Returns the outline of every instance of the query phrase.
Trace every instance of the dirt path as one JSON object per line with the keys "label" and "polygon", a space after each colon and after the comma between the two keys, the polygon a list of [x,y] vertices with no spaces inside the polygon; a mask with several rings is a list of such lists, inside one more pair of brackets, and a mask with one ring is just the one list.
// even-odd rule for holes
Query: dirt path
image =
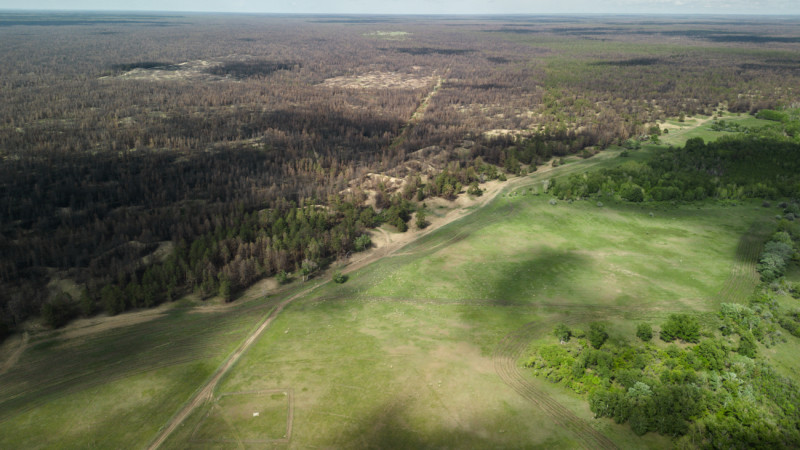
{"label": "dirt path", "polygon": [[224,376],[230,369],[270,325],[285,307],[294,300],[307,295],[328,282],[324,280],[282,301],[277,307],[272,310],[258,328],[249,335],[245,340],[223,364],[217,370],[210,380],[203,385],[176,415],[171,418],[148,447],[148,449],[157,449],[185,419],[199,406],[212,398],[214,390]]}
{"label": "dirt path", "polygon": [[26,330],[23,335],[17,348],[9,357],[3,364],[0,368],[0,375],[5,374],[9,370],[16,364],[20,357],[27,347],[29,340],[29,334]]}

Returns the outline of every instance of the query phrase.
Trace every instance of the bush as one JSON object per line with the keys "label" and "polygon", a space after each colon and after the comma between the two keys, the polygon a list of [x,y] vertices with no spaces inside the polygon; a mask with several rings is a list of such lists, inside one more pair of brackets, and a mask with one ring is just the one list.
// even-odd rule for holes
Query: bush
{"label": "bush", "polygon": [[335,283],[340,284],[346,282],[348,278],[347,275],[343,275],[341,271],[335,271],[333,274],[332,279]]}
{"label": "bush", "polygon": [[660,335],[661,339],[666,342],[671,342],[676,339],[680,339],[686,342],[697,343],[700,337],[700,325],[696,318],[687,314],[671,314],[666,323],[662,324]]}
{"label": "bush", "polygon": [[290,280],[290,276],[285,271],[281,271],[276,274],[276,281],[281,285],[287,284]]}
{"label": "bush", "polygon": [[354,249],[358,252],[363,251],[369,248],[372,244],[370,235],[366,234],[357,237],[354,241]]}
{"label": "bush", "polygon": [[572,335],[572,331],[563,323],[559,323],[554,330],[554,334],[560,341],[564,342],[568,342]]}
{"label": "bush", "polygon": [[418,229],[424,229],[428,224],[427,220],[426,219],[426,214],[425,210],[422,209],[418,211],[417,210],[415,224]]}
{"label": "bush", "polygon": [[751,333],[747,332],[741,335],[738,350],[737,348],[737,353],[750,358],[755,358],[757,353],[757,349],[754,336]]}
{"label": "bush", "polygon": [[468,195],[478,196],[482,196],[483,192],[480,188],[477,182],[472,182],[474,183],[471,183],[467,191]]}
{"label": "bush", "polygon": [[591,323],[588,337],[591,344],[595,349],[599,349],[604,343],[608,339],[608,334],[605,329],[604,325],[597,323]]}
{"label": "bush", "polygon": [[646,323],[640,323],[637,327],[636,336],[643,341],[647,342],[651,340],[653,335],[652,327]]}
{"label": "bush", "polygon": [[625,187],[621,190],[620,195],[624,200],[631,202],[642,202],[644,199],[644,194],[642,189],[638,186],[629,186],[631,185]]}

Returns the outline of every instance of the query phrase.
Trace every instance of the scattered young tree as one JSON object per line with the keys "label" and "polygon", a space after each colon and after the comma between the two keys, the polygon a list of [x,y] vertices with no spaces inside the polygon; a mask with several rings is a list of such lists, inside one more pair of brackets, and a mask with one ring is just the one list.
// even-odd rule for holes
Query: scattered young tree
{"label": "scattered young tree", "polygon": [[652,339],[653,333],[651,325],[646,323],[641,323],[637,325],[636,336],[643,341],[646,342],[650,341]]}
{"label": "scattered young tree", "polygon": [[596,322],[590,323],[590,329],[588,334],[588,338],[590,343],[595,349],[599,349],[604,344],[608,337],[608,333],[607,333],[604,325]]}
{"label": "scattered young tree", "polygon": [[416,213],[416,227],[419,229],[424,229],[428,224],[426,220],[426,211],[423,209],[419,209]]}
{"label": "scattered young tree", "polygon": [[568,342],[572,335],[572,331],[568,328],[566,324],[560,323],[554,328],[554,335],[562,342]]}
{"label": "scattered young tree", "polygon": [[664,342],[671,342],[676,339],[680,339],[686,342],[695,343],[699,342],[700,336],[700,325],[696,317],[686,314],[671,314],[661,328],[660,337]]}

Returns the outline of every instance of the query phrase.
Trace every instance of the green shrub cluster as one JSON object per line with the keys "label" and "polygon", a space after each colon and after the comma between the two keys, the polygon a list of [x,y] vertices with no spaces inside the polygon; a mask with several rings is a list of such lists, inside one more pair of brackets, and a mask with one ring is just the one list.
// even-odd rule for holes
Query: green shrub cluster
{"label": "green shrub cluster", "polygon": [[796,246],[791,235],[785,231],[777,231],[765,245],[759,259],[757,269],[761,275],[762,280],[767,282],[772,281],[783,276],[785,270],[788,263],[796,253]]}
{"label": "green shrub cluster", "polygon": [[[562,338],[574,334],[564,324],[557,326],[554,333],[561,343],[540,346],[525,364],[536,374],[588,397],[590,407],[597,417],[610,417],[618,423],[627,423],[637,435],[654,432],[679,438],[678,446],[717,448],[779,448],[800,446],[800,415],[796,414],[796,406],[800,400],[800,388],[790,380],[781,376],[765,363],[754,358],[757,345],[750,328],[754,323],[752,317],[758,315],[753,308],[740,309],[727,305],[720,313],[723,318],[736,325],[742,333],[737,348],[733,348],[731,339],[707,338],[698,340],[698,344],[683,348],[671,344],[663,348],[647,343],[621,343],[624,339],[606,342],[601,349],[589,344],[592,340],[592,330],[587,335],[588,339],[579,338],[568,341]],[[636,336],[648,337],[648,326],[639,325]],[[673,316],[665,324],[686,317]]]}

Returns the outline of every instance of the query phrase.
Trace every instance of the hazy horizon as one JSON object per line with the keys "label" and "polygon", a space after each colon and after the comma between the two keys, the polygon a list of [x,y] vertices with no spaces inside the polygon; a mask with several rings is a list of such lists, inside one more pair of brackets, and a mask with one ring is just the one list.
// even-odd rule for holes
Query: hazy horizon
{"label": "hazy horizon", "polygon": [[681,15],[747,15],[770,16],[800,15],[800,4],[791,0],[702,0],[690,2],[686,0],[542,0],[530,2],[522,2],[518,0],[491,0],[487,1],[469,0],[441,0],[435,1],[413,0],[390,0],[380,3],[357,0],[291,0],[284,2],[259,2],[251,0],[202,0],[198,1],[182,0],[145,0],[135,3],[122,1],[86,0],[67,1],[61,0],[0,0],[0,10],[36,12],[152,12],[215,13],[383,15]]}

